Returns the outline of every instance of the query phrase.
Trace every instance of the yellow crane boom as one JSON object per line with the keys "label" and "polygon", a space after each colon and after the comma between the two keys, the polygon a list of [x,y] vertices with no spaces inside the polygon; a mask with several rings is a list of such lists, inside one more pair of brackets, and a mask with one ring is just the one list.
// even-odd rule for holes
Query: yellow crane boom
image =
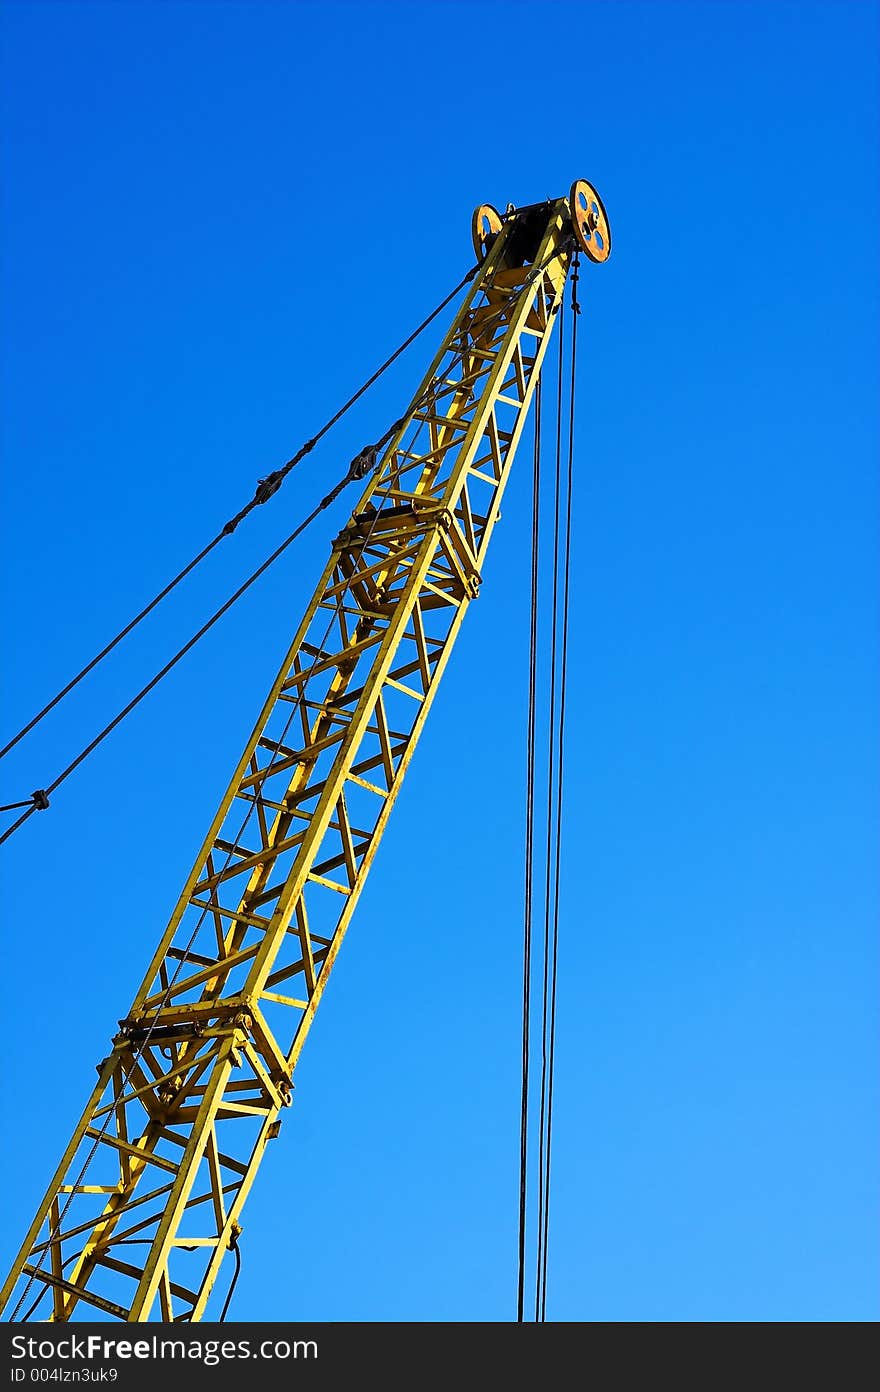
{"label": "yellow crane boom", "polygon": [[98,1072],[98,1080],[0,1295],[4,1318],[200,1321],[226,1252],[236,1244],[244,1204],[268,1142],[277,1136],[291,1097],[296,1064],[465,613],[478,594],[485,557],[576,247],[603,261],[610,246],[599,196],[581,180],[569,196],[499,215],[486,206],[474,215],[479,271],[395,435],[374,468],[351,519],[332,543],[331,555],[254,727],[146,974]]}

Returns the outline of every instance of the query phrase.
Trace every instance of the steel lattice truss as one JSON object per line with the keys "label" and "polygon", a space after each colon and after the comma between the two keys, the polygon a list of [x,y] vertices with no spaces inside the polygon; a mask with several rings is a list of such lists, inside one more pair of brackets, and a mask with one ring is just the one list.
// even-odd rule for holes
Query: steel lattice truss
{"label": "steel lattice truss", "polygon": [[561,297],[571,253],[567,201],[558,199],[504,224],[414,399],[412,407],[339,537],[159,945],[2,1293],[6,1318],[23,1318],[43,1294],[35,1319],[201,1320],[224,1256],[237,1237],[242,1209],[266,1145],[279,1132],[281,1112],[290,1104],[293,1072],[464,615],[479,589],[484,558]]}

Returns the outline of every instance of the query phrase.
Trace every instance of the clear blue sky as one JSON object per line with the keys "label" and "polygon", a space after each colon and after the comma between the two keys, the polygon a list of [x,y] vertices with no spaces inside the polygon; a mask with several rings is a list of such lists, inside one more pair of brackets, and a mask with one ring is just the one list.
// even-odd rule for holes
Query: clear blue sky
{"label": "clear blue sky", "polygon": [[[288,457],[469,266],[471,208],[561,195],[581,176],[601,189],[615,230],[613,260],[585,274],[577,456],[576,539],[549,1317],[572,1321],[865,1321],[877,1319],[877,5],[839,3],[48,3],[7,0],[2,13],[2,557],[3,735],[19,727],[250,495],[256,478]],[[528,466],[520,459],[489,562],[297,1073],[296,1100],[247,1205],[235,1319],[509,1320],[515,1308],[524,717],[527,673]],[[346,498],[4,850],[3,1266],[10,1262],[127,1007],[349,502]],[[45,784],[404,406],[432,344],[423,344],[137,638],[3,764],[3,802]]]}

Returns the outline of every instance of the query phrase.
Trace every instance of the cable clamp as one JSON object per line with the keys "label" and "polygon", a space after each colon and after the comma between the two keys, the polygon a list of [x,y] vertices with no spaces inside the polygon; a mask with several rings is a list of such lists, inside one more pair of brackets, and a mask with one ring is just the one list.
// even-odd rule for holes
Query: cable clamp
{"label": "cable clamp", "polygon": [[47,794],[44,790],[40,789],[31,794],[30,799],[0,806],[0,812],[11,811],[27,808],[31,810],[46,810],[49,806],[49,799]]}
{"label": "cable clamp", "polygon": [[346,481],[352,481],[361,480],[376,467],[380,444],[376,443],[366,447],[351,460]]}
{"label": "cable clamp", "polygon": [[259,505],[269,500],[278,490],[283,482],[284,474],[283,470],[275,470],[264,478],[259,480],[255,491],[254,502]]}
{"label": "cable clamp", "polygon": [[581,314],[581,306],[578,297],[577,289],[579,278],[579,267],[580,259],[579,250],[576,248],[572,263],[571,290],[571,307],[574,314]]}

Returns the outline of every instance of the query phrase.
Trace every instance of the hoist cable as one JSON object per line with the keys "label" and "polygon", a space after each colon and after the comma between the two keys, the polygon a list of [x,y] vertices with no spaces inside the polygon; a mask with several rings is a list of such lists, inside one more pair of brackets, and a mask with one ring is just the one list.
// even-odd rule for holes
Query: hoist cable
{"label": "hoist cable", "polygon": [[[4,757],[130,633],[205,559],[224,538],[231,535],[237,527],[253,510],[273,497],[289,473],[315,446],[447,306],[480,269],[479,264],[469,270],[459,283],[325,424],[287,462],[258,482],[254,496],[234,517],[230,518],[208,544],[124,627],[33,717],[19,731],[0,751],[0,758]],[[9,807],[0,810],[13,810]]]}
{"label": "hoist cable", "polygon": [[[555,776],[562,763],[557,754],[557,717],[564,708],[564,695],[557,701],[559,579],[565,338],[563,313],[560,317],[555,435],[556,439],[552,602],[550,608],[550,705],[547,724],[548,766],[546,828],[547,837],[542,980],[540,986],[542,1010],[541,1078],[537,1176],[537,1229],[535,1259],[535,1321],[543,1321],[546,1312],[549,1218],[549,1150],[551,1133],[553,1067],[555,1060],[555,987],[558,958],[558,906],[551,888],[559,879],[559,795]],[[536,800],[538,749],[537,722],[540,646],[540,557],[542,408],[540,378],[536,386],[534,471],[533,475],[529,668],[526,773],[521,1088],[517,1323],[524,1320],[529,1218],[528,1203],[531,1026],[534,962],[534,883],[536,870],[538,818]],[[564,602],[567,606],[568,568],[563,579]],[[566,544],[570,552],[570,525],[567,517]],[[567,647],[567,619],[563,624],[563,645]],[[556,830],[556,855],[553,846],[554,825]],[[554,793],[558,804],[554,823]],[[571,250],[570,241],[559,250]],[[564,662],[561,683],[565,681]]]}
{"label": "hoist cable", "polygon": [[549,1197],[545,1189],[545,1137],[547,1098],[550,945],[551,941],[551,899],[553,812],[556,766],[557,659],[559,574],[560,504],[563,382],[564,378],[565,324],[564,314],[560,314],[558,349],[557,398],[556,402],[553,543],[553,560],[550,617],[550,685],[547,724],[548,767],[547,788],[542,985],[542,1012],[538,1163],[538,1199],[535,1319],[540,1322],[543,1303],[543,1274],[545,1263],[546,1229]]}
{"label": "hoist cable", "polygon": [[218,1322],[225,1322],[227,1314],[241,1270],[241,1256],[237,1234],[233,1233],[229,1244],[235,1258],[235,1266],[233,1276],[219,1317]]}
{"label": "hoist cable", "polygon": [[553,888],[548,1077],[544,1185],[545,1205],[541,1300],[541,1322],[545,1322],[549,1255],[551,1159],[555,1057],[559,942],[559,920],[563,811],[566,700],[567,688],[571,558],[573,469],[578,317],[580,313],[577,291],[579,255],[575,253],[571,283],[571,312],[572,325],[570,361],[569,401],[565,501],[564,546],[562,597],[562,624],[557,741],[557,766],[555,832],[555,858]]}
{"label": "hoist cable", "polygon": [[533,465],[529,680],[528,687],[527,762],[526,789],[522,1029],[519,1219],[518,1249],[517,1322],[524,1322],[524,1312],[527,1223],[527,1200],[529,1079],[530,1047],[533,862],[535,757],[539,575],[539,539],[542,423],[541,402],[541,380],[539,376],[535,391],[534,456]]}

